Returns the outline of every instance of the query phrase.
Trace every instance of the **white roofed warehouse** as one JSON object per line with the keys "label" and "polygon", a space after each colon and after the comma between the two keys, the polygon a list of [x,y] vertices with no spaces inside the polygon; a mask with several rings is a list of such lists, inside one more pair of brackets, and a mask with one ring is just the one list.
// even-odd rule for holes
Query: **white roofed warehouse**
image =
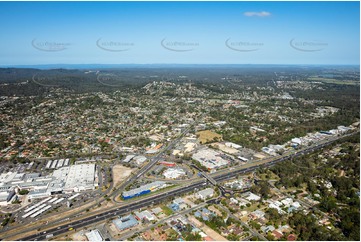
{"label": "white roofed warehouse", "polygon": [[205,199],[212,197],[214,194],[214,189],[210,188],[205,188],[207,189],[202,190],[197,193],[197,197],[203,200],[207,200]]}
{"label": "white roofed warehouse", "polygon": [[66,182],[64,187],[64,191],[69,192],[77,192],[87,190],[92,190],[96,188],[95,180],[96,172],[96,168],[95,164],[78,164],[80,165],[76,165],[70,166],[69,172],[67,176]]}

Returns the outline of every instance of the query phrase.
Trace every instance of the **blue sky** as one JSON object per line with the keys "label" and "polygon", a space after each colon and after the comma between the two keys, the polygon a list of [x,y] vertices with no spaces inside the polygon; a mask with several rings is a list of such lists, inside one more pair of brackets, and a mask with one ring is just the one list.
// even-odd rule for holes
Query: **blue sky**
{"label": "blue sky", "polygon": [[322,64],[359,64],[360,54],[360,11],[359,2],[205,2],[0,2],[0,65],[70,64],[168,64]]}

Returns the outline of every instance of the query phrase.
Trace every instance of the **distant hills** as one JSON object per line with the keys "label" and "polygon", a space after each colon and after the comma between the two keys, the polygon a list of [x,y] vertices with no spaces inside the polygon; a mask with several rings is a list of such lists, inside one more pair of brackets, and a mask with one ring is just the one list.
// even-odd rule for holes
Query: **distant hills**
{"label": "distant hills", "polygon": [[298,65],[282,64],[40,64],[38,65],[0,65],[0,68],[19,68],[42,69],[57,69],[61,68],[66,69],[103,69],[126,68],[213,68],[217,67],[222,68],[257,68],[264,67],[262,68],[283,67],[312,67],[310,68],[319,67],[346,67],[359,68],[359,65],[306,65],[302,64]]}

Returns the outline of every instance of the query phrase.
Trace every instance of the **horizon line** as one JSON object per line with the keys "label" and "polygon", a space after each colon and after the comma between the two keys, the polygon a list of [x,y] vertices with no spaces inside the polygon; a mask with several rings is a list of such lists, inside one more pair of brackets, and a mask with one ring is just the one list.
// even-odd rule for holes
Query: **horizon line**
{"label": "horizon line", "polygon": [[248,66],[257,65],[266,65],[270,66],[272,65],[295,66],[360,66],[360,63],[346,64],[345,63],[341,64],[318,63],[312,63],[308,64],[302,63],[287,63],[289,64],[281,63],[138,63],[119,63],[115,64],[101,63],[86,63],[88,64],[76,63],[69,64],[59,63],[55,64],[50,64],[9,64],[11,65],[5,64],[0,64],[0,68],[16,68],[21,67],[44,66],[98,66],[96,65],[103,66],[160,66],[158,65],[167,66],[175,65],[182,66],[187,66],[191,65],[198,66],[208,66],[212,65],[225,66],[230,65],[228,66],[235,65],[250,65]]}

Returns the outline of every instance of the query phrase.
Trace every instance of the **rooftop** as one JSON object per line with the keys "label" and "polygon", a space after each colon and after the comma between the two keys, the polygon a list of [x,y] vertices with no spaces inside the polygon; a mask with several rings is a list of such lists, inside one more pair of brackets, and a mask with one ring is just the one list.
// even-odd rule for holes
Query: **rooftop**
{"label": "rooftop", "polygon": [[99,230],[96,229],[91,231],[87,233],[85,233],[85,234],[89,242],[90,241],[103,241],[103,239],[99,231]]}

